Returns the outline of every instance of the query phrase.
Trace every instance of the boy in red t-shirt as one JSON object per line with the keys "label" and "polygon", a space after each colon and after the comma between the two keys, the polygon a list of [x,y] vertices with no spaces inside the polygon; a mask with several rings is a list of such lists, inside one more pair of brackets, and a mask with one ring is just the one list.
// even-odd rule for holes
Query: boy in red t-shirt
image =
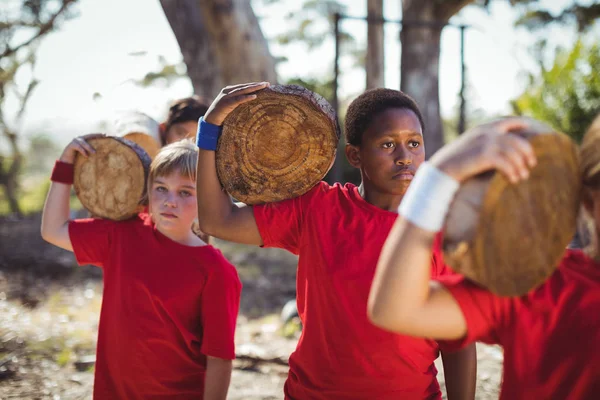
{"label": "boy in red t-shirt", "polygon": [[[490,124],[470,134],[465,134],[433,156],[428,164],[421,167],[399,210],[400,215],[385,244],[378,266],[369,301],[369,316],[375,324],[389,330],[418,337],[456,340],[457,347],[477,341],[502,345],[504,349],[504,370],[500,398],[509,400],[528,399],[597,399],[600,391],[600,263],[576,250],[568,250],[554,274],[543,284],[522,297],[509,298],[499,297],[468,281],[456,277],[430,283],[429,253],[437,231],[441,229],[452,198],[462,181],[481,172],[496,169],[505,174],[512,183],[528,178],[530,168],[537,162],[530,144],[522,138],[506,133],[524,128],[522,123],[510,119]],[[596,236],[600,225],[600,174],[596,174],[585,187],[584,206],[594,215]]]}
{"label": "boy in red t-shirt", "polygon": [[[216,171],[214,152],[223,119],[238,105],[255,98],[254,92],[266,87],[268,83],[253,83],[224,88],[200,123],[197,143],[200,147],[198,169],[198,188],[204,195],[198,199],[200,228],[212,235],[226,240],[269,247],[281,247],[299,256],[297,275],[297,305],[304,328],[296,350],[289,358],[290,370],[285,387],[286,399],[441,399],[434,361],[438,356],[438,344],[433,341],[392,334],[374,326],[368,321],[366,312],[367,298],[381,247],[397,215],[395,211],[424,155],[421,114],[414,101],[399,91],[383,89],[366,92],[350,105],[346,119],[347,156],[350,163],[361,170],[363,182],[361,186],[320,183],[307,193],[296,198],[272,204],[250,207],[235,205],[221,188]],[[471,348],[456,354],[446,354],[444,361],[449,399],[472,399],[474,395],[476,352]],[[433,276],[439,276],[448,273],[437,247],[430,260]]]}
{"label": "boy in red t-shirt", "polygon": [[99,327],[94,389],[94,399],[225,399],[230,381],[234,351],[234,333],[239,305],[241,286],[236,270],[217,249],[205,243],[192,232],[192,224],[197,215],[195,177],[198,148],[190,141],[183,141],[163,148],[151,164],[148,182],[149,214],[141,214],[132,219],[120,222],[98,219],[69,220],[69,199],[75,155],[94,158],[94,150],[86,140],[96,136],[90,135],[74,139],[65,149],[52,174],[52,183],[43,212],[41,232],[46,241],[74,253],[79,264],[94,264],[104,269],[104,291]]}

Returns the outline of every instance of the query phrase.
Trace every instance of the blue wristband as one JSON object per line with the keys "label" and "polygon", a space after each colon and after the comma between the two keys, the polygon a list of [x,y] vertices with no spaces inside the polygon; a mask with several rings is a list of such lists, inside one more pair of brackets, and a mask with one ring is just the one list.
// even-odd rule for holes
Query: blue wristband
{"label": "blue wristband", "polygon": [[216,151],[217,147],[218,140],[221,134],[222,127],[207,122],[201,117],[199,121],[197,134],[196,137],[196,144],[198,148],[212,151]]}

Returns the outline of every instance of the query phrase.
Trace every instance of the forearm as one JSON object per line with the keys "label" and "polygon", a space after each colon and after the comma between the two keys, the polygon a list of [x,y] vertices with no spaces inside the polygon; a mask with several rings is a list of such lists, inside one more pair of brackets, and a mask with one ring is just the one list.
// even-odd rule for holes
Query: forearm
{"label": "forearm", "polygon": [[205,378],[204,400],[225,400],[226,398],[230,382],[232,370],[232,361],[213,357],[207,357],[207,368]]}
{"label": "forearm", "polygon": [[197,196],[198,206],[198,217],[200,228],[208,234],[218,236],[219,227],[225,224],[232,212],[235,206],[226,192],[222,188],[216,170],[216,156],[214,151],[199,149],[197,169],[197,190],[199,195]]}
{"label": "forearm", "polygon": [[386,329],[395,330],[405,325],[406,321],[411,320],[427,300],[429,292],[429,283],[431,276],[431,253],[435,234],[417,227],[399,216],[392,229],[385,243],[380,256],[369,299],[369,314],[372,321],[377,325]]}
{"label": "forearm", "polygon": [[72,251],[70,240],[68,240],[68,225],[70,213],[70,193],[71,185],[62,183],[52,182],[50,188],[44,207],[42,216],[41,233],[43,239],[59,247]]}
{"label": "forearm", "polygon": [[233,203],[228,194],[222,188],[216,172],[215,155],[214,151],[199,149],[197,173],[198,209],[198,218],[200,229],[207,234],[221,239],[239,243],[257,245],[263,244],[254,216],[252,208],[244,205],[239,206]]}
{"label": "forearm", "polygon": [[475,342],[467,347],[456,352],[442,352],[442,359],[444,370],[445,381],[447,396],[448,400],[473,400],[475,396],[477,368],[477,359]]}

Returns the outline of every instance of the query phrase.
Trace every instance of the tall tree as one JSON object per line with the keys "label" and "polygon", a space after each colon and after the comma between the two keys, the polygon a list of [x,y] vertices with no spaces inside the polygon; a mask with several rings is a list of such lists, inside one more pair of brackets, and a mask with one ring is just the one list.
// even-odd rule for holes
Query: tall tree
{"label": "tall tree", "polygon": [[[16,77],[21,71],[28,70],[33,77],[37,46],[41,38],[56,29],[64,19],[72,16],[70,10],[72,5],[77,0],[23,0],[12,2],[4,9],[6,17],[0,22],[0,134],[8,143],[8,154],[0,154],[0,183],[8,200],[11,211],[19,216],[21,212],[17,199],[18,177],[23,165],[23,157],[19,145],[18,134],[27,103],[39,82],[35,78],[31,78],[24,89],[16,83]],[[17,100],[18,110],[15,116],[7,116],[5,106],[10,95]]]}
{"label": "tall tree", "polygon": [[367,39],[366,74],[366,89],[370,89],[380,87],[384,87],[384,43],[383,0],[367,0],[367,10],[368,26]]}
{"label": "tall tree", "polygon": [[439,64],[441,33],[444,25],[448,23],[449,19],[467,5],[473,2],[473,0],[402,0],[403,22],[401,33],[402,52],[401,57],[401,89],[414,98],[420,106],[426,125],[424,135],[428,157],[430,156],[443,146],[443,126],[440,112],[439,93]]}
{"label": "tall tree", "polygon": [[270,54],[267,44],[249,1],[245,0],[161,0],[161,5],[179,44],[195,93],[210,98],[215,97],[221,88],[227,85],[252,81],[267,81],[275,83],[277,79],[274,60]]}

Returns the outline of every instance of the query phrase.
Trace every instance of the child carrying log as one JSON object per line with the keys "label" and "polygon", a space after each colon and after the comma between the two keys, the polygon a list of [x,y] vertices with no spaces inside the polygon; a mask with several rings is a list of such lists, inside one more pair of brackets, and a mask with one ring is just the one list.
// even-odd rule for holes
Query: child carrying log
{"label": "child carrying log", "polygon": [[[239,105],[256,98],[255,92],[267,87],[267,82],[226,87],[212,104],[200,124],[197,142],[200,147],[197,180],[202,196],[198,196],[199,218],[202,230],[214,236],[235,242],[282,248],[299,255],[297,278],[297,302],[303,329],[296,351],[290,356],[290,369],[285,389],[285,399],[442,399],[434,362],[440,351],[435,341],[392,334],[374,326],[368,321],[366,311],[368,293],[381,247],[397,215],[395,211],[424,157],[422,116],[416,103],[402,92],[384,89],[365,92],[350,105],[346,118],[346,155],[350,163],[362,172],[361,186],[320,183],[304,195],[280,202],[250,207],[233,203],[227,193],[222,191],[216,169],[215,149],[224,119]],[[444,365],[449,399],[472,399],[474,395],[475,371],[475,347],[456,354],[444,354]],[[435,276],[448,274],[437,248],[428,253],[428,270]]]}
{"label": "child carrying log", "polygon": [[152,162],[148,180],[149,214],[142,213],[131,219],[118,222],[101,219],[69,220],[69,200],[75,157],[94,157],[94,150],[87,141],[100,135],[87,135],[73,140],[65,149],[52,174],[52,183],[43,212],[41,234],[46,241],[74,253],[79,264],[91,264],[101,267],[104,273],[104,289],[98,336],[97,359],[95,369],[94,399],[137,399],[162,398],[224,400],[228,389],[234,356],[234,334],[240,298],[241,285],[235,269],[217,249],[205,243],[192,232],[192,224],[197,215],[195,178],[198,148],[190,141],[181,141],[163,148]]}
{"label": "child carrying log", "polygon": [[169,109],[167,120],[161,126],[161,143],[163,146],[186,138],[193,138],[197,132],[198,120],[205,114],[208,109],[208,103],[201,97],[195,95],[190,97],[177,100],[173,103]]}
{"label": "child carrying log", "polygon": [[[530,169],[537,163],[531,144],[526,139],[507,133],[529,128],[524,123],[508,119],[490,124],[471,134],[465,134],[432,157],[418,172],[399,209],[399,216],[384,245],[369,298],[368,312],[372,321],[384,329],[417,337],[453,340],[458,347],[477,341],[502,345],[504,349],[504,370],[500,399],[597,399],[600,388],[600,272],[597,252],[591,257],[578,250],[567,250],[559,266],[545,283],[521,297],[499,297],[469,281],[454,277],[433,282],[429,267],[429,256],[437,231],[441,229],[452,198],[461,183],[482,172],[495,169],[502,173],[513,183],[528,179]],[[584,176],[584,205],[595,220],[594,237],[600,232],[600,141],[583,146],[596,158],[586,170],[594,172]]]}

